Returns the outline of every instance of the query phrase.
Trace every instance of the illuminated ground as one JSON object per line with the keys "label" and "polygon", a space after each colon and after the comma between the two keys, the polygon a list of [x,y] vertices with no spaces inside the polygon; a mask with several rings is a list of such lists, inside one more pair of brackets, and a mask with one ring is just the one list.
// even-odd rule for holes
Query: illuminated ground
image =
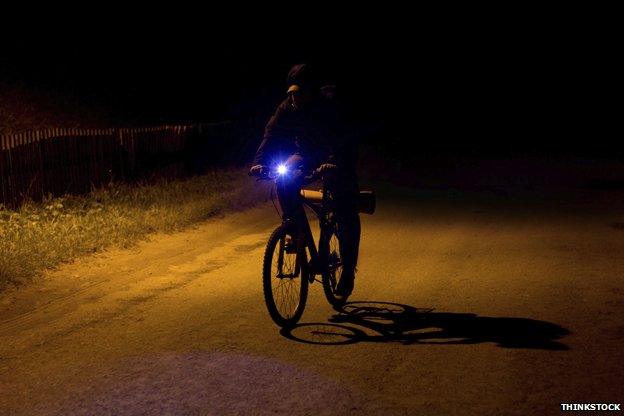
{"label": "illuminated ground", "polygon": [[624,209],[611,201],[617,193],[588,193],[571,199],[550,194],[547,203],[489,194],[432,193],[416,193],[405,199],[381,199],[377,215],[364,217],[360,272],[352,305],[339,316],[325,303],[320,286],[313,284],[302,327],[281,335],[266,313],[262,298],[259,272],[264,244],[277,219],[271,206],[212,221],[186,233],[160,236],[131,250],[110,252],[69,265],[49,275],[44,282],[0,296],[0,414],[328,414],[560,414],[560,402],[624,402],[621,385],[624,374]]}

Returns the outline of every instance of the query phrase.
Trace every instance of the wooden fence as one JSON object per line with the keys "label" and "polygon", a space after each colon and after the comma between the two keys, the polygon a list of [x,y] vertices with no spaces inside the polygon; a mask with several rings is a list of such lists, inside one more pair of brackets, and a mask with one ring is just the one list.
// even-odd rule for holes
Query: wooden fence
{"label": "wooden fence", "polygon": [[178,177],[193,173],[209,158],[205,155],[213,146],[207,143],[227,143],[231,135],[231,123],[223,123],[152,127],[147,128],[91,129],[45,129],[0,137],[0,203],[13,206],[28,198],[38,200],[50,194],[81,193],[110,182],[119,181],[130,181],[155,177]]}

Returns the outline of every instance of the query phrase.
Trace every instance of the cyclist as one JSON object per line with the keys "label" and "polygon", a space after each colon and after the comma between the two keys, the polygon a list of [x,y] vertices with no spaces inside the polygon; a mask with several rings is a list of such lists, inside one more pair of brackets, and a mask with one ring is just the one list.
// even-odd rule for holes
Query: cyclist
{"label": "cyclist", "polygon": [[337,296],[348,297],[353,289],[360,239],[360,222],[357,205],[359,191],[356,172],[357,154],[357,144],[352,135],[348,134],[344,120],[339,111],[335,99],[335,87],[328,85],[323,86],[312,67],[306,64],[294,65],[287,75],[287,97],[278,107],[266,126],[263,139],[257,151],[250,171],[251,175],[261,175],[280,162],[285,164],[288,174],[281,177],[277,184],[278,199],[285,218],[295,218],[300,215],[305,215],[299,199],[299,194],[305,175],[315,169],[328,174],[327,187],[334,199],[337,222],[337,231],[343,263],[342,275],[338,283]]}

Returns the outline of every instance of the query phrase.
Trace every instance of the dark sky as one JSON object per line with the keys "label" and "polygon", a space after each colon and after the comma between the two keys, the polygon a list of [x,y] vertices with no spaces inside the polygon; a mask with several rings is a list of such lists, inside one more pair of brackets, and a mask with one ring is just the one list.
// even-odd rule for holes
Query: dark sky
{"label": "dark sky", "polygon": [[119,116],[143,120],[147,123],[174,121],[206,121],[254,116],[266,117],[282,97],[287,69],[297,62],[311,62],[323,69],[327,79],[337,83],[342,97],[362,131],[400,137],[406,142],[441,142],[460,148],[513,145],[549,149],[570,146],[570,140],[584,140],[595,148],[608,147],[609,132],[603,120],[608,116],[587,103],[602,86],[594,71],[611,66],[609,50],[593,27],[567,21],[558,13],[537,13],[512,18],[508,13],[496,19],[443,12],[398,20],[399,13],[381,16],[341,14],[329,22],[321,14],[304,23],[258,17],[254,23],[225,21],[208,14],[194,20],[151,21],[147,19],[52,27],[32,37],[18,36],[6,42],[0,76],[34,87],[66,91],[114,109]]}

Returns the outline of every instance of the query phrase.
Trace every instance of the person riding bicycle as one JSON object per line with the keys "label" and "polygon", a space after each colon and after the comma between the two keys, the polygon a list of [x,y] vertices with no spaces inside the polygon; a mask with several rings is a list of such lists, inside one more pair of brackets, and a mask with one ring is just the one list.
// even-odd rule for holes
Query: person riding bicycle
{"label": "person riding bicycle", "polygon": [[342,275],[337,288],[337,296],[349,296],[353,288],[359,248],[360,232],[360,221],[357,206],[359,189],[356,172],[357,154],[357,144],[353,136],[349,134],[336,102],[334,86],[322,85],[312,67],[306,64],[297,64],[289,71],[287,79],[287,97],[278,107],[266,126],[263,139],[257,151],[250,171],[251,175],[260,176],[279,163],[284,163],[289,172],[277,184],[278,199],[285,218],[294,218],[305,213],[299,199],[299,193],[305,177],[310,172],[317,169],[327,177],[326,185],[333,197],[338,227],[338,235],[343,266]]}

